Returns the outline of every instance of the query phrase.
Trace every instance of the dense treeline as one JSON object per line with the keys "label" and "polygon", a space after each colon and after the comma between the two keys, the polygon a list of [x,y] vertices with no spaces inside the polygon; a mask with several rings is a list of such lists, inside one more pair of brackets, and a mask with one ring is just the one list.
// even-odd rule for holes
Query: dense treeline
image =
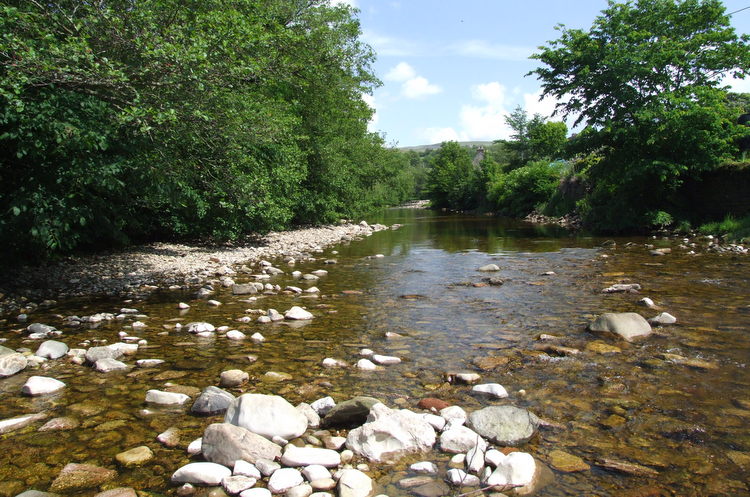
{"label": "dense treeline", "polygon": [[[577,213],[588,227],[601,231],[628,231],[709,221],[695,195],[707,175],[723,169],[747,168],[744,158],[750,144],[750,128],[737,122],[741,114],[749,111],[747,95],[728,94],[721,82],[722,75],[744,76],[750,73],[750,49],[747,35],[737,36],[720,0],[637,0],[623,3],[611,2],[588,31],[560,27],[561,37],[545,45],[534,57],[544,64],[533,72],[542,82],[543,94],[557,99],[557,112],[583,125],[582,131],[568,140],[564,123],[546,121],[539,116],[530,117],[519,108],[506,119],[515,133],[489,161],[469,169],[465,151],[459,152],[455,143],[446,143],[433,160],[426,189],[435,205],[459,210],[482,205],[505,215],[523,216],[535,209],[551,216]],[[463,181],[445,180],[463,175]]]}
{"label": "dense treeline", "polygon": [[360,27],[350,7],[331,7],[323,0],[116,0],[40,2],[33,0],[4,1],[0,5],[0,230],[5,250],[37,257],[84,247],[107,245],[152,237],[193,237],[235,239],[249,232],[281,228],[300,223],[331,222],[381,205],[399,203],[413,194],[415,179],[407,157],[384,147],[381,137],[366,130],[372,111],[361,98],[379,83],[371,71],[373,52],[359,40]]}

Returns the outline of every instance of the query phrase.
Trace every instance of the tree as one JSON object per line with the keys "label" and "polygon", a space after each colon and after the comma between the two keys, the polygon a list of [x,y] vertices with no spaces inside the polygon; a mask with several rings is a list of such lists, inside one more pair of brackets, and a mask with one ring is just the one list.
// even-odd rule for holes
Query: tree
{"label": "tree", "polygon": [[462,210],[473,208],[477,205],[478,175],[472,163],[472,158],[468,149],[463,147],[454,141],[443,142],[433,159],[432,166],[428,174],[427,183],[428,197],[435,207]]}
{"label": "tree", "polygon": [[559,27],[562,36],[542,47],[534,57],[546,65],[531,71],[542,81],[543,95],[557,99],[556,113],[576,116],[576,124],[583,123],[588,127],[575,139],[578,150],[583,153],[595,153],[601,157],[587,172],[593,190],[580,206],[590,224],[603,229],[630,229],[649,224],[654,215],[671,208],[679,187],[686,177],[695,177],[738,154],[737,142],[747,131],[736,125],[736,114],[727,107],[726,93],[721,87],[721,77],[730,74],[740,78],[750,73],[750,51],[747,35],[736,36],[720,0],[637,0],[619,3],[612,0],[588,31]]}

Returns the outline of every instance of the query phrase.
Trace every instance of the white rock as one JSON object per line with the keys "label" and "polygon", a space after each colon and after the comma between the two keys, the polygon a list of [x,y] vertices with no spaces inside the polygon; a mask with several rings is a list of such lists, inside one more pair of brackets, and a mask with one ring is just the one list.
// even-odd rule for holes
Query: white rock
{"label": "white rock", "polygon": [[214,332],[216,328],[212,324],[205,322],[191,322],[186,325],[186,331],[190,333],[210,332]]}
{"label": "white rock", "polygon": [[306,417],[284,399],[278,396],[258,394],[243,394],[235,399],[226,412],[225,421],[232,424],[243,427],[255,433],[271,439],[276,435],[286,440],[290,440],[298,437],[307,429],[308,421]]}
{"label": "white rock", "polygon": [[475,446],[486,447],[486,443],[480,435],[467,427],[463,426],[451,426],[440,435],[440,446],[442,451],[453,453],[464,453]]}
{"label": "white rock", "polygon": [[446,422],[452,426],[461,426],[466,422],[467,416],[466,412],[462,408],[458,406],[450,406],[440,410],[440,414],[446,421]]}
{"label": "white rock", "polygon": [[271,497],[272,495],[268,489],[264,488],[251,488],[240,493],[240,497]]}
{"label": "white rock", "polygon": [[253,487],[256,483],[257,479],[245,476],[238,475],[236,476],[230,476],[223,478],[221,484],[227,494],[234,495],[239,494],[244,491]]}
{"label": "white rock", "polygon": [[308,466],[314,464],[321,465],[327,467],[335,467],[339,466],[341,462],[339,453],[333,450],[321,448],[310,448],[304,447],[300,448],[289,444],[288,448],[281,457],[281,464],[288,466]]}
{"label": "white rock", "polygon": [[302,473],[305,478],[310,482],[331,478],[333,478],[329,470],[325,466],[318,464],[312,464],[302,469]]}
{"label": "white rock", "polygon": [[437,466],[432,462],[426,461],[415,463],[408,468],[413,471],[419,473],[436,474],[438,470]]}
{"label": "white rock", "polygon": [[367,357],[374,355],[374,351],[371,351],[373,350],[366,348],[364,348],[359,351],[360,355]]}
{"label": "white rock", "polygon": [[313,286],[305,290],[305,293],[309,293],[312,294],[316,293],[320,293],[320,290],[315,286]]}
{"label": "white rock", "polygon": [[255,465],[246,461],[242,460],[236,460],[233,470],[233,475],[238,475],[245,476],[257,479],[263,478],[262,477],[261,473]]}
{"label": "white rock", "polygon": [[148,325],[140,321],[136,321],[132,323],[131,326],[134,329],[141,329],[146,328],[149,326]]}
{"label": "white rock", "polygon": [[308,428],[318,428],[320,425],[321,419],[317,412],[308,404],[303,402],[303,403],[298,404],[295,408],[304,415],[308,419]]}
{"label": "white rock", "polygon": [[500,271],[500,269],[498,265],[494,264],[488,264],[478,268],[478,271],[489,272],[493,272]]}
{"label": "white rock", "polygon": [[423,419],[429,423],[437,431],[442,431],[448,422],[443,418],[443,417],[429,413],[423,413],[422,415]]}
{"label": "white rock", "polygon": [[304,481],[302,474],[297,469],[291,468],[281,468],[274,472],[269,479],[268,484],[268,490],[275,494],[283,493],[290,489],[303,483]]}
{"label": "white rock", "polygon": [[169,392],[154,390],[148,390],[146,396],[146,402],[165,405],[181,405],[186,403],[191,400],[189,396],[181,393]]}
{"label": "white rock", "polygon": [[160,359],[142,359],[136,361],[136,365],[139,367],[143,367],[144,368],[149,367],[156,366],[165,362],[164,360]]}
{"label": "white rock", "polygon": [[639,304],[654,309],[656,306],[654,302],[651,298],[645,297],[638,301]]}
{"label": "white rock", "polygon": [[271,318],[269,316],[265,315],[263,316],[259,316],[256,321],[257,323],[262,324],[267,324],[272,322]]}
{"label": "white rock", "polygon": [[336,404],[333,398],[329,396],[318,399],[311,404],[311,406],[321,417],[325,416]]}
{"label": "white rock", "polygon": [[313,489],[311,485],[307,483],[302,484],[294,487],[286,491],[285,497],[309,497],[313,493]]}
{"label": "white rock", "polygon": [[341,474],[338,485],[338,493],[339,497],[367,497],[373,492],[373,487],[371,478],[361,471],[354,469],[345,469]]}
{"label": "white rock", "polygon": [[193,455],[195,455],[201,453],[202,449],[202,438],[198,438],[198,439],[193,440],[188,446],[186,450],[188,454]]}
{"label": "white rock", "polygon": [[493,466],[493,467],[497,467],[500,462],[506,457],[503,453],[495,449],[491,449],[485,452],[485,462]]}
{"label": "white rock", "polygon": [[284,288],[286,291],[290,291],[294,293],[299,294],[303,292],[304,291],[300,288],[295,286],[287,286]]}
{"label": "white rock", "polygon": [[190,463],[180,468],[173,474],[171,479],[173,483],[188,483],[202,485],[219,485],[225,477],[231,476],[231,471],[224,466],[215,463],[205,462],[198,462],[196,463]]}
{"label": "white rock", "polygon": [[182,310],[189,309],[190,307],[190,305],[186,303],[182,302],[180,302],[179,304],[178,302],[177,308]]}
{"label": "white rock", "polygon": [[377,369],[377,367],[374,363],[367,359],[361,359],[356,363],[356,367],[361,370],[368,371],[373,371]]}
{"label": "white rock", "polygon": [[281,468],[280,464],[270,460],[266,459],[258,459],[254,464],[261,473],[262,475],[267,477],[272,475],[276,471]]}
{"label": "white rock", "polygon": [[490,475],[485,482],[486,485],[502,485],[525,486],[532,483],[536,472],[536,463],[534,459],[530,454],[522,452],[512,452],[499,461],[497,467]]}
{"label": "white rock", "polygon": [[234,340],[242,340],[246,338],[246,335],[238,330],[229,330],[226,335],[227,339]]}
{"label": "white rock", "polygon": [[397,357],[393,356],[389,356],[383,355],[375,354],[371,357],[375,363],[383,365],[391,365],[400,363],[401,359]]}
{"label": "white rock", "polygon": [[53,378],[40,376],[31,376],[22,387],[22,393],[26,395],[34,396],[52,393],[60,390],[66,386],[65,383]]}
{"label": "white rock", "polygon": [[450,483],[455,486],[478,486],[481,482],[477,476],[468,474],[464,471],[460,469],[453,468],[448,470],[446,476],[446,480]]}
{"label": "white rock", "polygon": [[505,398],[509,396],[506,390],[502,385],[495,383],[476,385],[471,390],[475,392],[485,393],[493,396],[499,398]]}
{"label": "white rock", "polygon": [[95,369],[100,372],[105,373],[115,371],[128,369],[128,365],[120,361],[110,358],[103,358],[96,361],[94,365]]}
{"label": "white rock", "polygon": [[361,426],[350,431],[347,437],[347,447],[356,453],[371,460],[376,461],[398,457],[410,452],[419,452],[430,450],[435,443],[436,435],[432,426],[423,419],[421,415],[405,409],[401,410],[393,410],[378,402],[370,410],[367,422]]}
{"label": "white rock", "polygon": [[479,445],[472,448],[467,451],[466,456],[466,468],[468,472],[476,474],[480,474],[485,465],[486,446]]}
{"label": "white rock", "polygon": [[290,320],[309,320],[313,318],[313,314],[305,310],[298,306],[293,306],[292,308],[285,312],[284,317]]}
{"label": "white rock", "polygon": [[322,366],[331,368],[338,367],[346,367],[349,365],[344,361],[339,359],[329,358],[325,358],[322,362]]}

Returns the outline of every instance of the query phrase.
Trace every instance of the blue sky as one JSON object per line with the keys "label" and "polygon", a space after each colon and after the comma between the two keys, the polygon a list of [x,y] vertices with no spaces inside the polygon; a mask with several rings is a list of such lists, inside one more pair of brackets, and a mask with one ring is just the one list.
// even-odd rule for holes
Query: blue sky
{"label": "blue sky", "polygon": [[[539,102],[539,82],[532,76],[523,76],[538,65],[528,58],[538,46],[559,36],[554,28],[559,22],[571,28],[589,29],[594,18],[607,6],[606,0],[528,0],[521,2],[505,0],[330,0],[334,3],[346,3],[358,9],[365,40],[378,53],[374,69],[384,84],[365,100],[377,111],[370,128],[383,134],[388,145],[409,146],[452,140],[493,140],[510,136],[503,118],[519,104],[531,113],[550,114],[555,103],[550,101]],[[750,9],[733,15],[732,22],[738,33],[750,33]],[[728,13],[750,6],[750,0],[724,0]],[[750,78],[735,85],[737,91],[750,91]]]}

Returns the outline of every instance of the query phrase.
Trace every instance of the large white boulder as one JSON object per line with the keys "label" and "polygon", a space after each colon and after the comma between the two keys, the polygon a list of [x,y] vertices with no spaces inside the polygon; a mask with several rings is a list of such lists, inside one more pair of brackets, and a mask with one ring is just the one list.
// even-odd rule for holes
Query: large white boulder
{"label": "large white boulder", "polygon": [[252,432],[270,439],[278,437],[288,440],[298,437],[304,433],[308,425],[308,419],[299,411],[282,397],[262,394],[243,394],[237,398],[229,405],[225,417],[225,422],[245,428]]}
{"label": "large white boulder", "polygon": [[497,460],[497,467],[489,476],[485,481],[485,485],[498,485],[503,486],[508,485],[522,487],[530,485],[533,483],[537,468],[535,460],[530,454],[522,452],[513,452]]}
{"label": "large white boulder", "polygon": [[338,493],[339,497],[367,497],[371,495],[373,490],[373,486],[371,478],[361,471],[354,469],[346,469],[341,474],[338,484]]}
{"label": "large white boulder", "polygon": [[356,453],[373,461],[391,460],[400,457],[406,453],[426,451],[432,448],[436,440],[435,430],[421,415],[407,410],[393,410],[380,403],[372,407],[366,423],[350,432],[347,438],[347,447]]}
{"label": "large white boulder", "polygon": [[605,313],[601,315],[589,325],[589,330],[593,332],[607,333],[612,333],[618,335],[626,341],[631,341],[636,338],[648,336],[652,333],[652,329],[647,320],[637,313],[630,312],[628,313]]}
{"label": "large white boulder", "polygon": [[265,438],[242,427],[227,423],[213,423],[206,428],[203,435],[201,451],[206,460],[233,468],[237,461],[241,460],[253,463],[260,459],[274,460],[281,455],[281,447]]}
{"label": "large white boulder", "polygon": [[33,396],[43,395],[55,392],[67,386],[63,382],[53,378],[40,376],[31,376],[22,387],[22,393],[26,395]]}

